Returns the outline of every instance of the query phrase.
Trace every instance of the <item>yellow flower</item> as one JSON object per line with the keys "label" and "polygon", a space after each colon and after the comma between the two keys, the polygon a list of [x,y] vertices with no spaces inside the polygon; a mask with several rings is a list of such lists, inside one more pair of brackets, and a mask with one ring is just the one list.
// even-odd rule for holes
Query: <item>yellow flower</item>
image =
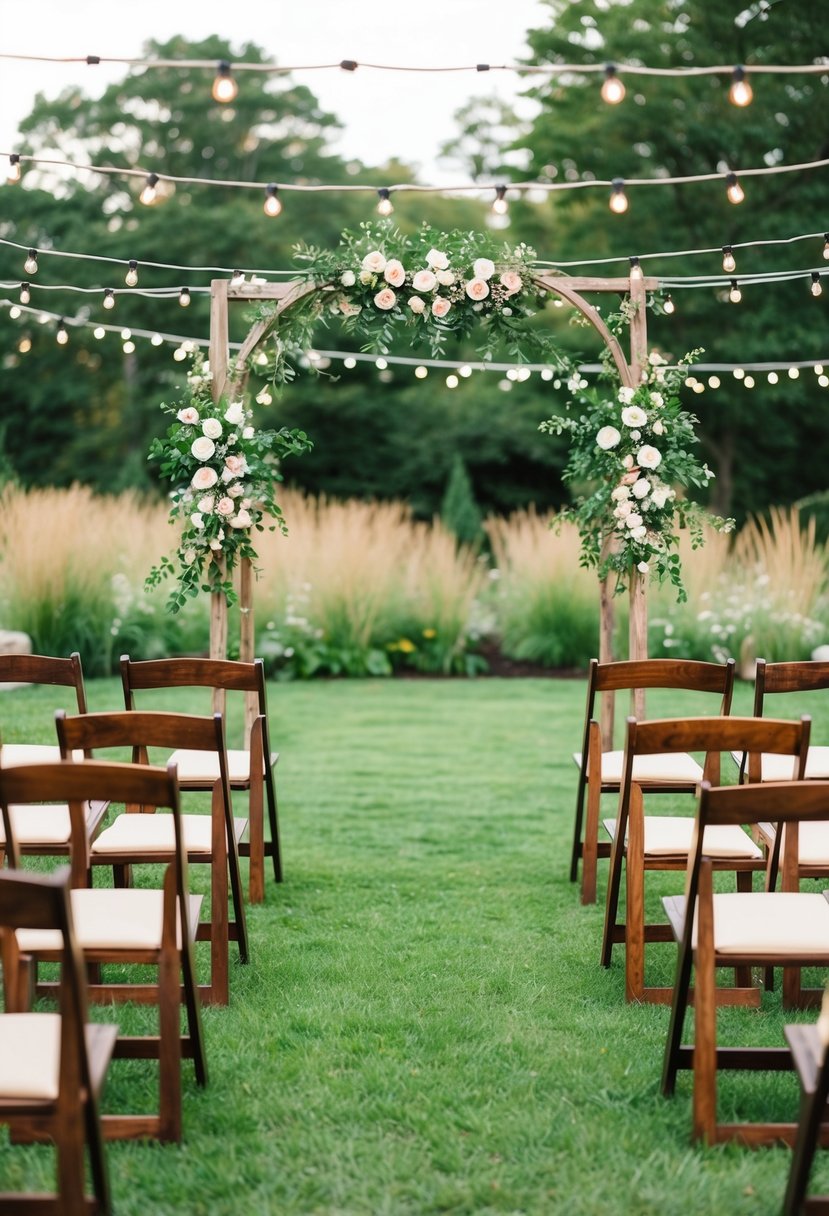
{"label": "yellow flower", "polygon": [[436,637],[437,631],[433,628],[427,628],[422,631],[422,636],[427,639],[432,639]]}
{"label": "yellow flower", "polygon": [[413,652],[416,648],[413,642],[407,638],[401,638],[397,644],[397,648],[402,652],[407,654]]}

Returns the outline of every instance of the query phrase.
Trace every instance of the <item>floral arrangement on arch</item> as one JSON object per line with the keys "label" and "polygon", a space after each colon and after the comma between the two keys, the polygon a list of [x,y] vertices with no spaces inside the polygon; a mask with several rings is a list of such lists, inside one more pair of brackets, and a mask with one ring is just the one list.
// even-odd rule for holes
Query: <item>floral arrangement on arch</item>
{"label": "floral arrangement on arch", "polygon": [[[293,252],[301,274],[320,289],[300,299],[279,317],[276,379],[287,380],[293,375],[284,355],[311,347],[314,328],[337,319],[346,330],[362,340],[362,349],[388,353],[398,333],[407,345],[426,345],[434,358],[442,354],[447,339],[473,337],[481,359],[491,359],[496,348],[503,347],[515,361],[526,360],[529,352],[559,365],[563,363],[546,328],[529,324],[548,294],[535,280],[535,251],[525,244],[513,246],[475,232],[441,232],[425,224],[414,234],[405,234],[390,221],[362,223],[358,231],[343,231],[337,250],[327,251],[299,244]],[[273,305],[264,305],[259,314],[267,317]]]}
{"label": "floral arrangement on arch", "polygon": [[301,454],[313,445],[302,430],[261,430],[254,427],[252,412],[242,400],[213,402],[211,391],[212,373],[198,353],[187,376],[184,400],[174,404],[163,404],[161,409],[175,417],[164,438],[153,440],[147,459],[160,461],[161,473],[172,484],[170,522],[182,528],[174,560],[165,556],[146,578],[147,587],[154,587],[170,575],[177,581],[168,601],[168,610],[175,612],[200,591],[221,591],[231,604],[236,598],[229,576],[241,558],[257,559],[251,532],[287,528],[274,493],[282,477],[278,461],[289,454]]}
{"label": "floral arrangement on arch", "polygon": [[562,511],[557,519],[576,522],[582,541],[581,564],[597,568],[600,578],[616,573],[617,591],[623,589],[632,570],[670,580],[676,588],[680,602],[686,598],[677,546],[679,528],[689,528],[693,548],[703,545],[705,522],[722,531],[731,531],[735,521],[712,516],[699,505],[680,496],[675,487],[706,487],[715,474],[695,455],[697,417],[682,408],[679,395],[689,365],[700,352],[695,350],[670,367],[659,353],[652,351],[638,387],[617,386],[610,397],[599,388],[591,390],[576,372],[567,383],[570,391],[577,394],[581,416],[553,417],[541,424],[539,430],[555,434],[570,433],[571,445],[563,479],[585,489],[571,506]]}

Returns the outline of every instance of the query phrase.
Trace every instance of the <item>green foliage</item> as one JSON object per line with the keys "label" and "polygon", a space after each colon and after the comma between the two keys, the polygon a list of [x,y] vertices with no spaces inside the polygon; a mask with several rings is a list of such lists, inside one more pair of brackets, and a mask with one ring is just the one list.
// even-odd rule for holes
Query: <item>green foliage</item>
{"label": "green foliage", "polygon": [[795,505],[799,510],[801,517],[804,521],[810,519],[814,520],[816,537],[819,542],[825,544],[829,539],[829,491],[821,491],[799,500]]}
{"label": "green foliage", "polygon": [[452,465],[440,510],[440,517],[445,526],[453,533],[461,543],[475,546],[480,544],[483,537],[481,512],[476,502],[471,482],[462,456],[456,452]]}

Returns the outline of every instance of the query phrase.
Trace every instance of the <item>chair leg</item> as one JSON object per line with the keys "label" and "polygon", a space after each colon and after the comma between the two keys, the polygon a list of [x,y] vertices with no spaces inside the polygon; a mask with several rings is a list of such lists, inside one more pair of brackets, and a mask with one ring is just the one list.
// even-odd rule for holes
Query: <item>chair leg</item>
{"label": "chair leg", "polygon": [[181,1141],[182,1121],[182,1100],[181,1067],[182,1053],[180,1015],[180,963],[178,951],[168,947],[162,950],[158,972],[159,1032],[159,1124],[158,1139],[163,1142],[177,1142]]}
{"label": "chair leg", "polygon": [[620,813],[617,818],[616,828],[610,855],[610,865],[607,885],[605,917],[603,935],[601,959],[602,966],[609,968],[611,964],[614,933],[617,927],[617,918],[627,825],[627,814],[622,814],[620,805]]}
{"label": "chair leg", "polygon": [[69,1216],[77,1216],[90,1210],[85,1193],[84,1158],[84,1121],[75,1117],[75,1112],[66,1112],[65,1117],[60,1118],[56,1133],[58,1190],[60,1195],[59,1210]]}
{"label": "chair leg", "polygon": [[799,1216],[804,1210],[808,1182],[824,1116],[827,1094],[827,1085],[821,1081],[814,1092],[802,1094],[798,1127],[783,1206],[783,1216]]}
{"label": "chair leg", "polygon": [[574,832],[572,845],[569,877],[571,882],[576,882],[578,877],[578,866],[579,860],[582,855],[582,843],[581,839],[584,813],[584,803],[586,783],[583,757],[579,774],[574,825]]}
{"label": "chair leg", "polygon": [[265,756],[265,781],[268,809],[269,824],[271,836],[271,850],[273,862],[275,881],[280,884],[283,880],[283,872],[278,822],[278,810],[274,774],[268,757]]}
{"label": "chair leg", "polygon": [[695,976],[693,1072],[693,1137],[709,1145],[715,1143],[717,1122],[716,1109],[717,1078],[716,1019],[716,979],[714,941],[712,867],[709,859],[704,858],[700,868],[697,925],[697,942]]}
{"label": "chair leg", "polygon": [[595,904],[597,897],[599,822],[600,817],[601,789],[589,782],[586,795],[587,806],[582,853],[582,870],[581,901],[583,905]]}
{"label": "chair leg", "polygon": [[249,945],[247,929],[245,904],[238,850],[233,821],[232,807],[228,807],[226,827],[227,841],[227,857],[233,910],[237,936],[237,944],[240,962],[246,965],[249,961]]}
{"label": "chair leg", "polygon": [[206,995],[211,1004],[227,1005],[229,1000],[229,981],[228,968],[229,958],[227,830],[224,809],[224,800],[221,785],[218,781],[213,790],[211,819],[212,823],[211,899],[210,920],[210,949],[211,961],[210,984]]}
{"label": "chair leg", "polygon": [[645,977],[644,845],[643,800],[640,786],[633,785],[631,791],[627,849],[625,854],[626,862],[625,982],[625,998],[627,1002],[641,1001],[644,995]]}
{"label": "chair leg", "polygon": [[97,1201],[99,1216],[110,1216],[112,1209],[108,1172],[106,1162],[97,1095],[90,1093],[84,1107],[84,1117],[91,1175],[94,1195]]}
{"label": "chair leg", "polygon": [[208,1079],[207,1062],[201,1016],[201,1006],[196,979],[195,965],[192,945],[189,941],[183,945],[180,954],[180,961],[188,1031],[191,1044],[196,1081],[199,1086],[206,1086]]}

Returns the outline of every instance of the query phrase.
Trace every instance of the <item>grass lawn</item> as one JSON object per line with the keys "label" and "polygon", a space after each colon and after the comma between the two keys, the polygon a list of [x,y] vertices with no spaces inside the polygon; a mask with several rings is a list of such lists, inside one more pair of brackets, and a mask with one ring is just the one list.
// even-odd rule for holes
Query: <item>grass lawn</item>
{"label": "grass lawn", "polygon": [[[668,1008],[624,1005],[622,949],[608,972],[598,965],[603,908],[582,908],[567,875],[576,773],[570,754],[580,745],[584,681],[482,679],[477,681],[383,680],[276,685],[269,690],[273,741],[282,754],[277,774],[287,882],[268,886],[266,904],[250,909],[252,965],[232,964],[230,1007],[204,1011],[211,1084],[199,1092],[185,1063],[185,1133],[183,1146],[130,1143],[108,1145],[116,1213],[229,1216],[463,1213],[659,1214],[778,1212],[789,1165],[788,1150],[697,1149],[690,1144],[690,1080],[685,1074],[672,1102],[658,1094]],[[793,1117],[797,1083],[784,1075],[728,1078],[721,1106],[744,1118]],[[0,695],[0,725],[8,741],[48,741],[54,690],[26,689]],[[764,995],[762,1011],[725,1010],[721,1022],[723,1040],[782,1043],[783,1013],[776,993]],[[0,1135],[0,1189],[51,1185],[51,1150],[13,1147]],[[154,1102],[147,1063],[114,1063],[106,1095],[108,1109]],[[90,710],[120,708],[120,686],[111,680],[88,683]],[[671,983],[675,948],[649,947],[649,981]],[[829,742],[815,697],[786,703],[787,716],[812,708],[814,741]],[[695,711],[691,700],[651,694],[650,716]],[[125,1026],[154,1013],[120,1006],[110,1016]],[[659,890],[676,890],[677,875],[650,884],[656,916]],[[201,701],[179,694],[167,704],[201,713]],[[734,712],[749,712],[751,689],[740,686]],[[204,887],[207,872],[193,867],[193,880]]]}

